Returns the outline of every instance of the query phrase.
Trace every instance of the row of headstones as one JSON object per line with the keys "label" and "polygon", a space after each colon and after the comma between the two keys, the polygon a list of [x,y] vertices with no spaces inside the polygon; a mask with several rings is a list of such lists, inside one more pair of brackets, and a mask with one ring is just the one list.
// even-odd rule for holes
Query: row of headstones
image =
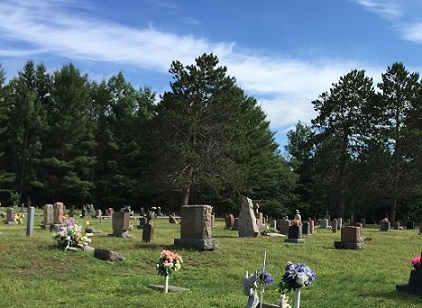
{"label": "row of headstones", "polygon": [[[388,219],[383,219],[380,224],[380,231],[384,231],[385,232],[390,230],[391,229],[391,225]],[[413,230],[411,229],[415,229],[415,223],[411,221],[408,221],[406,224],[406,229]],[[397,230],[403,229],[400,224],[400,222],[395,222],[394,225],[394,229]]]}

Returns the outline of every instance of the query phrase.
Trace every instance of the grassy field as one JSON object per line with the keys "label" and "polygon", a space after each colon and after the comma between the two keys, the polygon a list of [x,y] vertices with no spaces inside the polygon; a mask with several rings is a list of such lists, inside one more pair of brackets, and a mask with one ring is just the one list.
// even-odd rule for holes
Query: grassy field
{"label": "grassy field", "polygon": [[[284,239],[276,237],[239,238],[236,231],[224,230],[224,220],[217,220],[212,236],[218,240],[219,246],[217,250],[200,252],[192,250],[176,249],[172,246],[174,238],[180,238],[180,226],[168,223],[168,219],[155,219],[155,237],[152,243],[141,243],[142,231],[135,228],[131,231],[133,238],[127,239],[107,236],[112,232],[111,220],[89,219],[90,225],[104,232],[93,236],[91,247],[109,249],[122,253],[127,260],[113,263],[96,259],[91,253],[57,250],[51,232],[40,229],[41,217],[36,219],[36,226],[33,236],[26,237],[26,221],[21,225],[0,225],[0,307],[168,307],[244,307],[248,298],[243,293],[242,279],[247,271],[258,270],[266,250],[268,269],[278,283],[281,278],[287,261],[303,262],[317,273],[314,287],[303,289],[301,297],[301,307],[420,307],[421,297],[395,291],[395,285],[407,283],[411,269],[410,258],[421,254],[422,238],[416,230],[380,232],[375,228],[364,228],[365,247],[361,250],[340,250],[332,248],[334,241],[340,239],[340,233],[333,233],[328,230],[316,229],[317,233],[305,237],[305,244],[284,243]],[[171,249],[182,255],[184,260],[181,270],[170,277],[170,285],[190,288],[189,292],[170,293],[166,294],[150,288],[149,284],[163,284],[163,278],[156,273],[155,264],[162,249]],[[275,304],[278,296],[277,287],[275,283],[266,289],[265,302]],[[75,219],[83,225],[88,219]],[[132,220],[134,226],[139,222]]]}

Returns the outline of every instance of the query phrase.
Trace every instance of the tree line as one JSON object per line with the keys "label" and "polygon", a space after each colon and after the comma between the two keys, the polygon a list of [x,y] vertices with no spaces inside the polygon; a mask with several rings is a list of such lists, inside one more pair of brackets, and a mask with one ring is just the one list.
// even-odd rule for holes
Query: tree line
{"label": "tree line", "polygon": [[298,208],[304,216],[321,216],[327,211],[338,217],[350,216],[349,210],[356,216],[378,219],[387,214],[391,220],[409,218],[420,217],[422,142],[422,84],[418,73],[410,73],[400,62],[388,67],[376,89],[371,78],[362,71],[354,70],[342,77],[312,103],[317,114],[310,124],[297,123],[296,128],[288,132],[287,156],[282,155],[265,113],[254,98],[246,94],[213,54],[204,54],[195,59],[195,64],[185,65],[177,60],[172,62],[169,71],[172,78],[169,90],[159,97],[150,87],[136,89],[120,73],[100,82],[92,81],[72,64],[65,65],[60,69],[50,73],[44,65],[28,61],[16,77],[6,82],[6,72],[0,69],[0,199],[13,204],[29,203],[41,205],[59,200],[69,205],[95,204],[97,208],[132,206],[135,210],[141,207],[161,206],[165,211],[176,211],[184,204],[211,204],[219,215],[239,211],[241,195],[246,195],[258,203],[264,213],[274,217],[293,213]]}
{"label": "tree line", "polygon": [[409,72],[402,63],[395,63],[381,75],[381,81],[375,86],[371,77],[367,76],[363,70],[353,70],[340,78],[338,82],[333,84],[330,90],[323,93],[312,103],[317,114],[310,125],[297,124],[295,130],[288,133],[289,142],[287,149],[290,155],[293,169],[299,176],[297,192],[304,207],[310,207],[318,212],[329,209],[339,217],[344,217],[346,212],[353,211],[356,216],[371,218],[374,222],[387,216],[391,222],[398,220],[405,221],[409,219],[421,221],[422,147],[422,86],[419,74],[415,72]]}
{"label": "tree line", "polygon": [[279,150],[265,114],[254,98],[246,95],[213,54],[203,54],[190,65],[185,65],[178,61],[172,61],[169,71],[173,79],[170,83],[171,90],[158,97],[154,91],[147,87],[134,88],[121,73],[100,82],[92,81],[71,63],[50,73],[44,65],[28,61],[16,77],[6,82],[6,72],[0,70],[0,197],[4,205],[27,203],[38,205],[59,201],[78,207],[91,202],[98,208],[131,206],[135,209],[159,206],[166,211],[176,211],[184,204],[212,204],[218,214],[238,211],[241,195],[247,195],[275,215],[286,211],[294,200],[293,191],[296,179]]}

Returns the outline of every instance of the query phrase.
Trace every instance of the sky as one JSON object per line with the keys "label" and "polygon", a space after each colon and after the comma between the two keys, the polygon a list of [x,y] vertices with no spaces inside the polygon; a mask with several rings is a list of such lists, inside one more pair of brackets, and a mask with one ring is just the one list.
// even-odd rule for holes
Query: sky
{"label": "sky", "polygon": [[298,123],[309,124],[316,114],[311,103],[353,69],[362,70],[377,83],[385,71],[395,62],[402,62],[409,71],[420,73],[422,66],[422,1],[414,0],[217,0],[210,1],[174,0],[0,0],[0,61],[8,79],[15,77],[28,60],[44,64],[50,72],[72,63],[91,80],[101,81],[121,72],[135,88],[149,87],[159,95],[169,90],[172,77],[168,71],[172,61],[177,60],[186,65],[194,64],[196,58],[205,53],[213,53],[247,95],[255,98],[265,113],[282,151],[287,143],[286,133]]}

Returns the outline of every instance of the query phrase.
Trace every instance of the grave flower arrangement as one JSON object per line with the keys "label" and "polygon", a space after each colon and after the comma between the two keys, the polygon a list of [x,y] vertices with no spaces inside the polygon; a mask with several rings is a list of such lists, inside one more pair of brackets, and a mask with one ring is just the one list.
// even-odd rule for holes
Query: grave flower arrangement
{"label": "grave flower arrangement", "polygon": [[294,290],[295,294],[294,299],[294,308],[299,308],[300,304],[300,292],[301,288],[305,287],[312,286],[314,281],[316,277],[315,272],[303,263],[299,263],[295,264],[289,261],[286,265],[284,274],[282,280],[279,284],[280,291],[282,296],[291,291]]}
{"label": "grave flower arrangement", "polygon": [[74,219],[70,219],[65,222],[65,226],[60,227],[59,231],[54,234],[53,238],[57,241],[58,247],[62,248],[66,250],[70,247],[74,247],[80,244],[84,246],[91,241],[90,237],[94,234],[88,233],[82,234],[82,226],[77,224]]}
{"label": "grave flower arrangement", "polygon": [[160,254],[160,258],[156,264],[156,268],[159,274],[165,277],[164,286],[164,292],[168,294],[168,281],[170,274],[171,274],[181,269],[181,263],[183,263],[183,261],[182,256],[172,251],[168,250],[162,250]]}
{"label": "grave flower arrangement", "polygon": [[417,256],[416,256],[411,259],[411,264],[415,270],[419,270],[421,267],[421,257]]}
{"label": "grave flower arrangement", "polygon": [[172,251],[168,250],[162,250],[160,254],[160,258],[156,264],[156,268],[159,274],[163,276],[167,276],[181,269],[181,263],[183,263],[183,261],[182,256]]}

